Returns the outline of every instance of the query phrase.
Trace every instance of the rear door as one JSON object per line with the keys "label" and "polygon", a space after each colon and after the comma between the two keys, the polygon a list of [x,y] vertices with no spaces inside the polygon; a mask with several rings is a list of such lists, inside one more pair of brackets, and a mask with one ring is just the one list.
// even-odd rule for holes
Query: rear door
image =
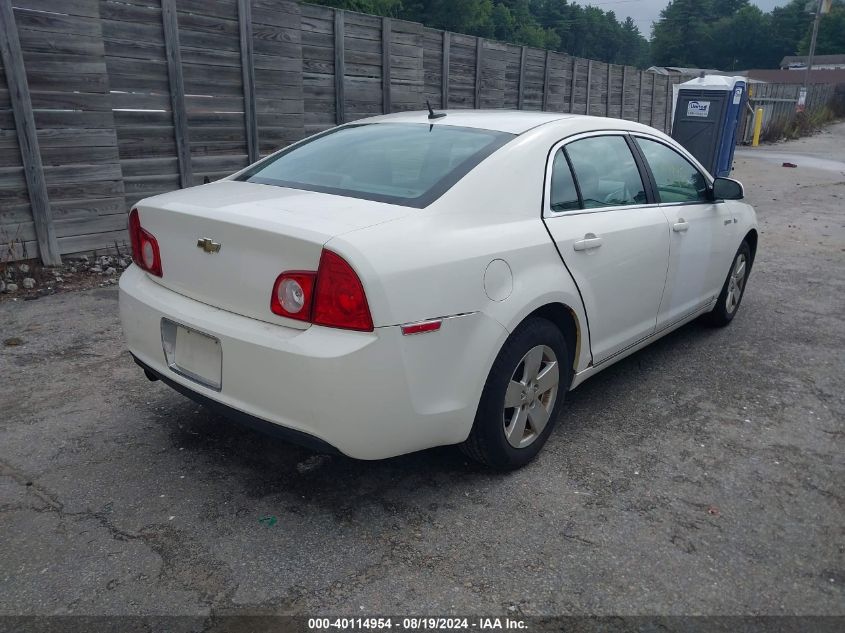
{"label": "rear door", "polygon": [[652,334],[656,326],[656,317],[665,283],[669,252],[669,231],[666,218],[660,208],[650,199],[651,193],[644,183],[626,134],[617,132],[583,134],[561,143],[553,149],[547,168],[544,220],[582,294],[588,318],[593,362],[599,364]]}
{"label": "rear door", "polygon": [[718,295],[733,256],[733,216],[729,205],[710,199],[708,178],[678,151],[657,138],[635,135],[635,140],[643,155],[653,181],[656,195],[670,227],[669,264],[666,286],[657,319],[657,329],[668,326],[706,308]]}

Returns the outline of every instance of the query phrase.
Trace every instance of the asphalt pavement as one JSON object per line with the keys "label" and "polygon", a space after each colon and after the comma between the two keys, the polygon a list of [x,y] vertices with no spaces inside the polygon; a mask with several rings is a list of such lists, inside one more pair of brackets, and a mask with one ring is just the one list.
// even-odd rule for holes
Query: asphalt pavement
{"label": "asphalt pavement", "polygon": [[[729,328],[715,330],[694,322],[596,376],[570,394],[559,424],[537,461],[515,474],[494,474],[469,462],[454,448],[441,448],[376,463],[321,456],[235,425],[145,377],[124,349],[114,287],[0,304],[0,614],[143,614],[211,616],[252,613],[338,614],[845,614],[845,377],[845,164],[845,123],[810,139],[740,152],[736,171],[759,214],[761,233],[758,256],[740,312]],[[768,152],[788,155],[797,168],[786,168]]]}

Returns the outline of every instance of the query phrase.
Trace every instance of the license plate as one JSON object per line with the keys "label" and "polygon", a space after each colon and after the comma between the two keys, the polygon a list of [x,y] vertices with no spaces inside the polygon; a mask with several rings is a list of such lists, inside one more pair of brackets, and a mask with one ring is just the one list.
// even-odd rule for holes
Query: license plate
{"label": "license plate", "polygon": [[204,386],[220,391],[222,384],[222,351],[219,339],[163,317],[161,321],[161,334],[163,348],[167,364],[172,371]]}

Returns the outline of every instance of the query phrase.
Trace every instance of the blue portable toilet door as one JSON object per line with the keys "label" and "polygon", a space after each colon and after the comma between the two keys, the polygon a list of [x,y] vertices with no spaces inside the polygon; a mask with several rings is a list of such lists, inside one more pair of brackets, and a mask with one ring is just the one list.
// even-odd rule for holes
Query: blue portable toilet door
{"label": "blue portable toilet door", "polygon": [[718,158],[722,147],[723,135],[722,121],[732,92],[680,88],[678,96],[672,133],[672,137],[684,147],[713,175],[717,175]]}
{"label": "blue portable toilet door", "polygon": [[739,124],[746,100],[746,84],[742,82],[736,82],[733,91],[729,93],[730,99],[727,105],[726,121],[722,131],[722,137],[718,151],[715,168],[711,173],[715,176],[729,176],[732,170],[734,153],[739,129]]}

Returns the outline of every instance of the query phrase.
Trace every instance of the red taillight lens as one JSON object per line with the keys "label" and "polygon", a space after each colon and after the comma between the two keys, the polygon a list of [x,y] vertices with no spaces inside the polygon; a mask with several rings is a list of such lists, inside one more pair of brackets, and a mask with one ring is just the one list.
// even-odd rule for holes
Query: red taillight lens
{"label": "red taillight lens", "polygon": [[279,275],[275,281],[271,298],[271,311],[278,315],[330,327],[363,331],[373,331],[373,324],[363,286],[357,274],[345,260],[336,253],[323,249],[317,272],[303,271],[287,271]]}
{"label": "red taillight lens", "polygon": [[133,260],[137,265],[142,266],[140,259],[141,247],[141,231],[139,214],[137,209],[132,209],[129,215],[128,228],[132,252]]}
{"label": "red taillight lens", "polygon": [[156,238],[146,230],[141,227],[139,213],[137,209],[132,209],[129,215],[128,227],[134,263],[144,270],[154,275],[161,277],[163,273],[159,247]]}
{"label": "red taillight lens", "polygon": [[323,249],[318,270],[314,298],[312,318],[313,323],[326,326],[363,331],[373,331],[373,324],[363,286],[357,274],[345,260],[334,252]]}
{"label": "red taillight lens", "polygon": [[289,271],[281,274],[276,280],[271,298],[271,310],[276,314],[290,318],[306,321],[310,321],[314,283],[316,274],[312,272]]}

